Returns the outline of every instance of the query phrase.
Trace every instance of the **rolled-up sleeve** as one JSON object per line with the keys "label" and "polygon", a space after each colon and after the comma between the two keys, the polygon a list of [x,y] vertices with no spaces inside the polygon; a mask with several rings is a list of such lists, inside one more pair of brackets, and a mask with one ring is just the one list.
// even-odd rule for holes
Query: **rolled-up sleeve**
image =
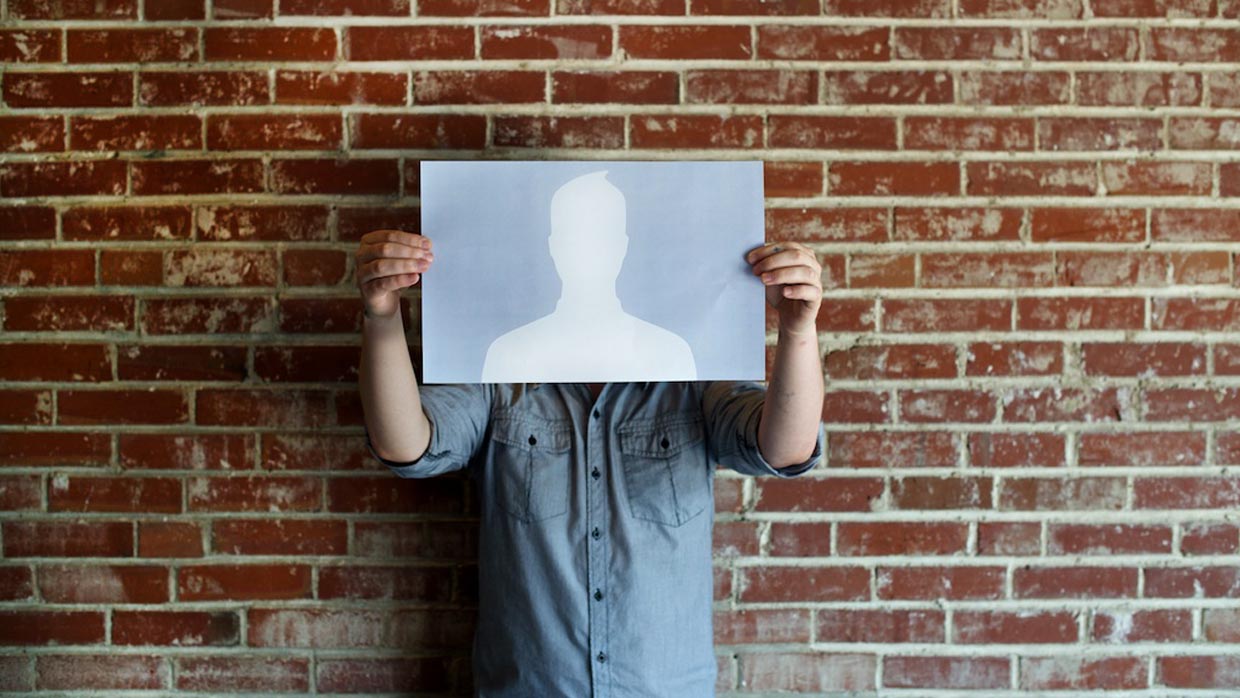
{"label": "rolled-up sleeve", "polygon": [[810,457],[801,463],[779,468],[772,466],[761,453],[758,442],[758,428],[767,388],[756,382],[740,382],[716,381],[705,384],[702,395],[702,405],[706,423],[709,446],[717,462],[740,473],[757,476],[772,475],[785,478],[798,476],[814,468],[822,456],[825,444],[825,426],[819,422],[815,448]]}
{"label": "rolled-up sleeve", "polygon": [[430,440],[426,451],[417,459],[410,461],[395,461],[384,458],[375,451],[368,429],[364,429],[366,446],[370,454],[402,478],[426,478],[461,469],[468,465],[483,442],[490,414],[492,388],[490,384],[436,385],[421,386],[419,392],[423,409],[431,426]]}

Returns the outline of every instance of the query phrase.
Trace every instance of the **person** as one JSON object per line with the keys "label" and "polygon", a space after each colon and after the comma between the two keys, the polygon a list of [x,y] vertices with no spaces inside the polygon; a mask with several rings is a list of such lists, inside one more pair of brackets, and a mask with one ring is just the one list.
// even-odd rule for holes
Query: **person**
{"label": "person", "polygon": [[794,242],[768,243],[747,252],[746,259],[765,285],[766,300],[778,311],[778,340],[767,386],[752,381],[418,385],[407,348],[400,308],[400,289],[415,285],[435,260],[429,237],[396,230],[375,230],[363,235],[355,255],[356,280],[364,303],[359,389],[364,412],[365,444],[371,455],[402,478],[424,478],[464,469],[475,485],[479,503],[478,618],[471,656],[475,698],[700,698],[714,695],[717,667],[713,644],[712,524],[715,463],[747,475],[792,478],[812,470],[821,457],[825,438],[821,415],[825,387],[815,323],[822,296],[819,262],[809,248]]}
{"label": "person", "polygon": [[604,375],[620,381],[640,376],[649,380],[694,380],[698,374],[690,345],[681,336],[625,312],[615,288],[627,250],[626,201],[623,193],[605,178],[607,169],[578,176],[558,188],[551,199],[549,249],[563,289],[553,312],[499,336],[488,348],[481,375],[482,383],[504,382],[514,376],[556,376],[557,380],[566,382]]}

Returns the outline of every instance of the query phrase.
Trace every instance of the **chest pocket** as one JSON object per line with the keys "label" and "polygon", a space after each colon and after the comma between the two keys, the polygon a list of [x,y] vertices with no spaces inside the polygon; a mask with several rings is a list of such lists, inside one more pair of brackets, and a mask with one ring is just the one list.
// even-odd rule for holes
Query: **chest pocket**
{"label": "chest pocket", "polygon": [[493,475],[495,482],[495,501],[499,508],[515,519],[529,523],[542,521],[566,514],[568,509],[571,472],[572,427],[568,420],[556,420],[527,416],[502,415],[492,418]]}
{"label": "chest pocket", "polygon": [[704,435],[701,417],[680,417],[674,420],[660,419],[633,420],[617,429],[619,447],[623,457],[622,466],[630,511],[633,517],[675,527],[683,524],[697,516],[713,504],[709,467],[702,448]]}

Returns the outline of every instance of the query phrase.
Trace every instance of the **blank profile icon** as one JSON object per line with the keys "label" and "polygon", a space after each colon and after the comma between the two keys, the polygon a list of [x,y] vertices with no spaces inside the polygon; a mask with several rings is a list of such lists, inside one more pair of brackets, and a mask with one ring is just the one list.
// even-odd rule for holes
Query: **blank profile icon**
{"label": "blank profile icon", "polygon": [[515,377],[539,376],[545,382],[593,382],[604,376],[613,381],[696,381],[697,371],[690,344],[677,334],[626,312],[615,288],[629,247],[626,219],[627,206],[624,194],[606,179],[608,169],[577,176],[560,186],[551,197],[549,251],[562,287],[554,311],[499,336],[488,346],[480,380],[487,383],[513,381]]}

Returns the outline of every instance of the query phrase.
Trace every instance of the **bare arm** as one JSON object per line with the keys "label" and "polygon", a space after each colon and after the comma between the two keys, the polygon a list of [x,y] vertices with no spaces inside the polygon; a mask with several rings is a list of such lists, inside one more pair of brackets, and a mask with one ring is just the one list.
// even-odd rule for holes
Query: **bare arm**
{"label": "bare arm", "polygon": [[779,332],[772,370],[758,428],[758,443],[764,458],[775,467],[785,467],[805,462],[814,453],[823,406],[825,386],[817,333],[816,320],[822,297],[821,267],[813,251],[797,243],[771,243],[752,251],[748,257],[755,273],[760,274],[767,289],[767,301],[779,311]]}
{"label": "bare arm", "polygon": [[430,438],[430,424],[422,408],[417,380],[408,351],[400,308],[400,289],[416,284],[431,262],[430,241],[423,236],[401,231],[379,230],[364,235],[356,255],[357,281],[363,297],[365,316],[363,323],[361,355],[359,366],[359,390],[365,423],[374,449],[381,457],[396,461],[415,461],[426,451]]}

